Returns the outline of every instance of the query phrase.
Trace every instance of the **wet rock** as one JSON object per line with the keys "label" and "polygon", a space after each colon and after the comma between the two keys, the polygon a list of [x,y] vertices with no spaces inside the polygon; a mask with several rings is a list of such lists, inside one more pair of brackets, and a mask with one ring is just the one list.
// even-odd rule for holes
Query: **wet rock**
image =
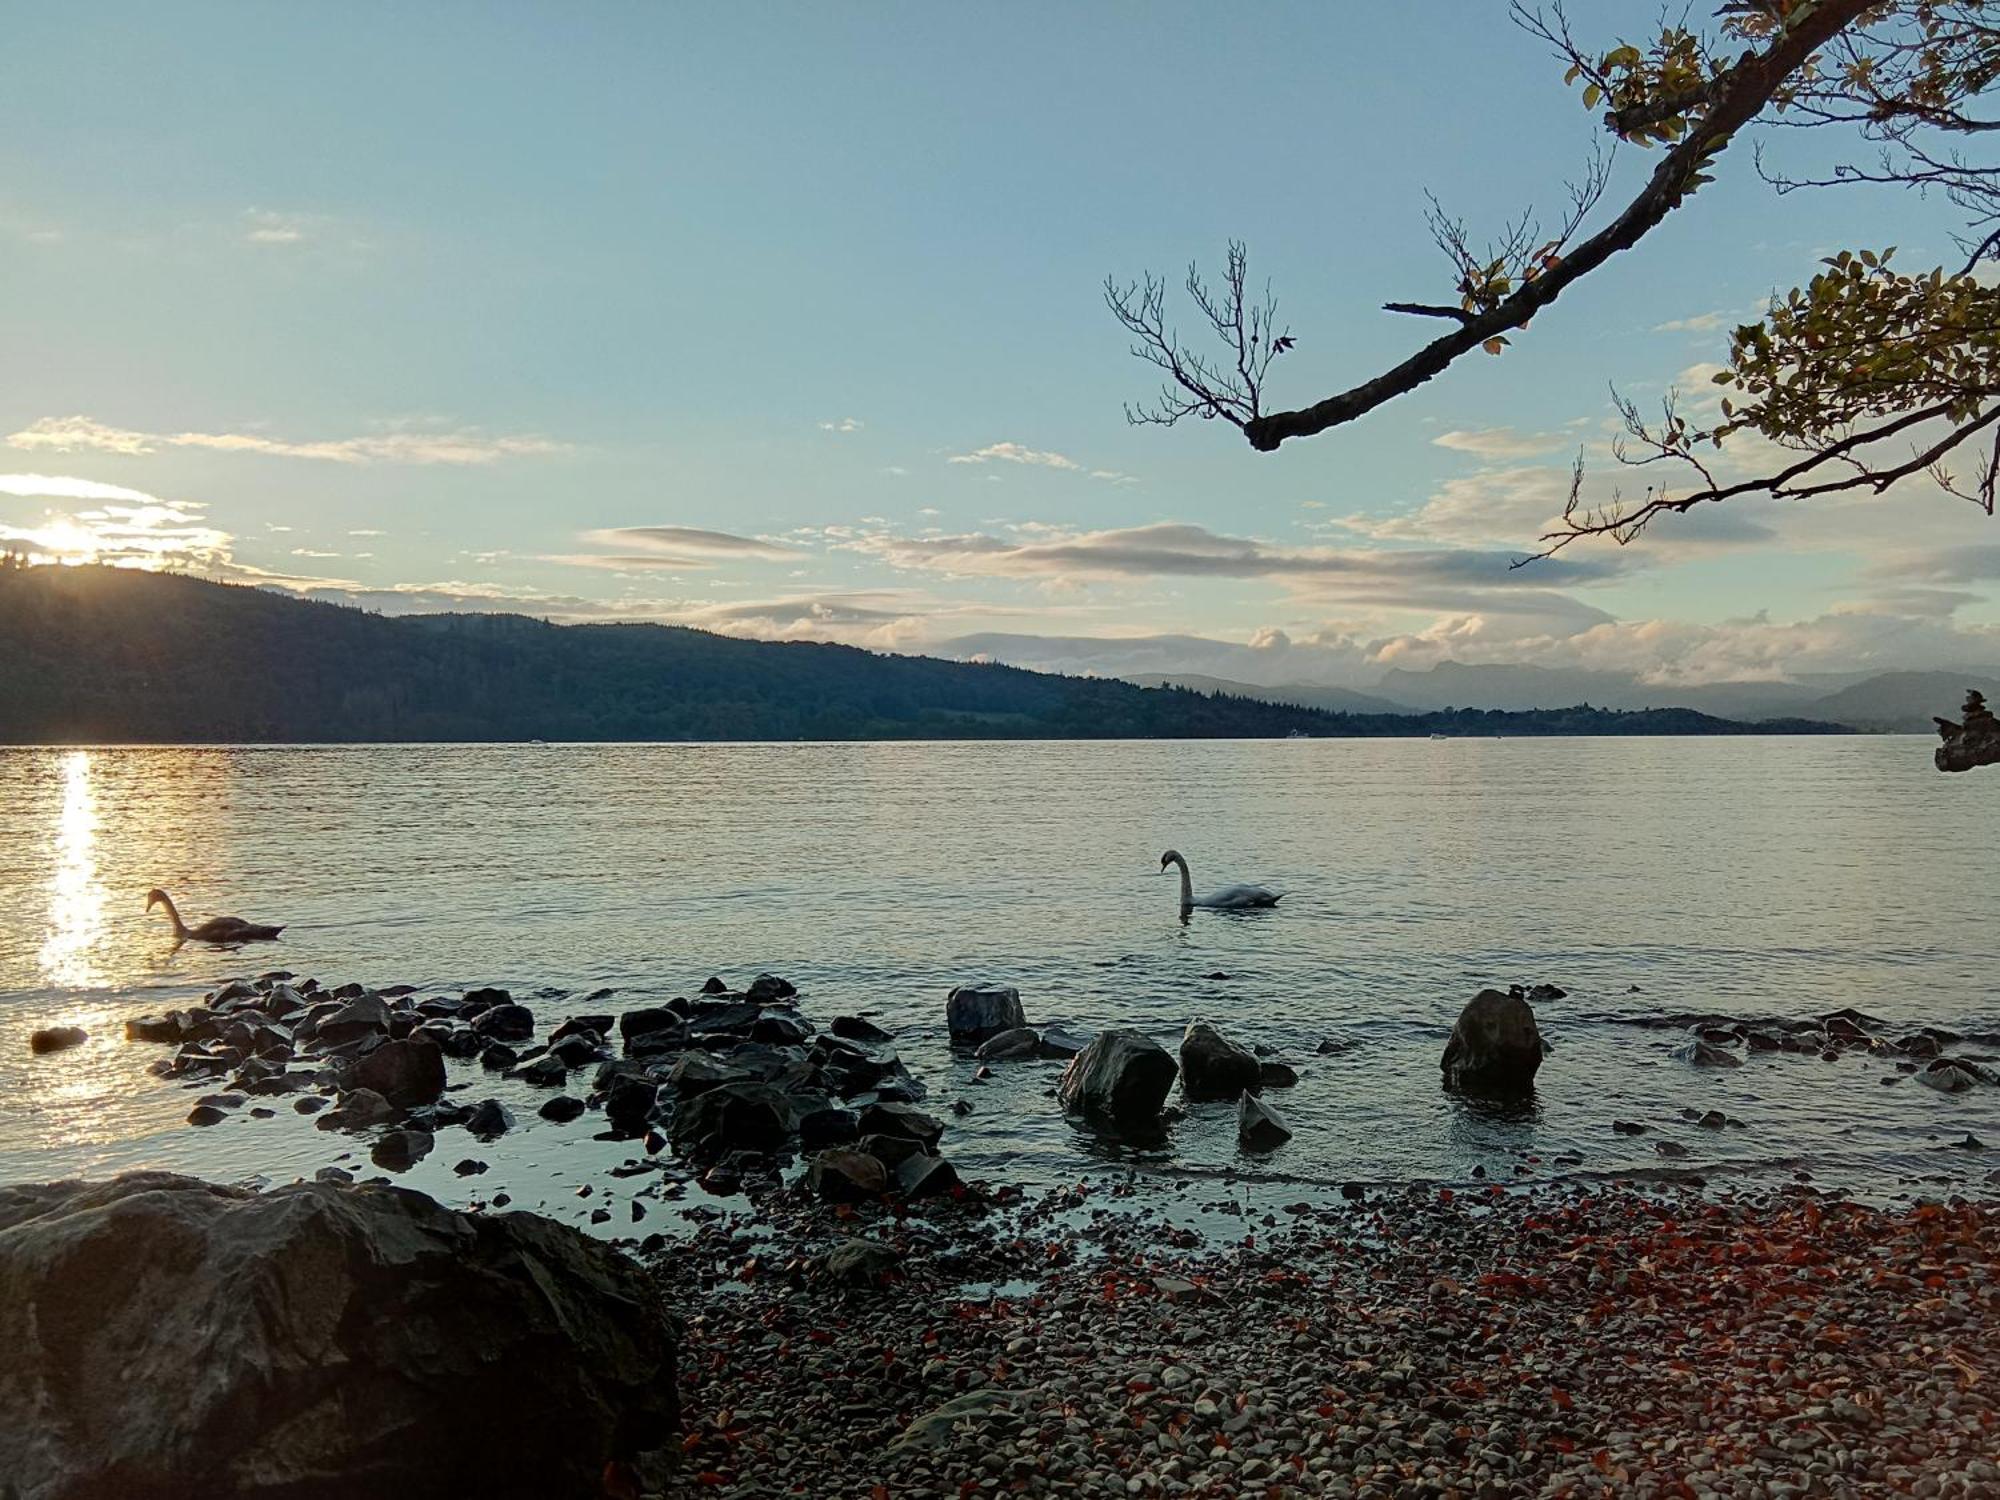
{"label": "wet rock", "polygon": [[548,1056],[556,1060],[565,1068],[575,1068],[607,1058],[609,1054],[601,1039],[592,1032],[578,1032],[550,1043]]}
{"label": "wet rock", "polygon": [[461,1177],[485,1174],[488,1169],[488,1164],[482,1160],[471,1158],[465,1158],[454,1165],[454,1173]]}
{"label": "wet rock", "polygon": [[180,1017],[173,1012],[166,1016],[150,1016],[128,1019],[125,1024],[125,1035],[127,1040],[154,1043],[176,1043],[182,1039]]}
{"label": "wet rock", "polygon": [[968,1116],[974,1112],[974,1107],[970,1101],[963,1099],[953,1100],[950,1106],[953,1113],[960,1116]]}
{"label": "wet rock", "polygon": [[526,1040],[532,1036],[535,1024],[533,1014],[527,1007],[509,1002],[494,1005],[480,1012],[471,1023],[474,1031],[483,1038],[499,1042],[513,1042]]}
{"label": "wet rock", "polygon": [[748,999],[759,1004],[767,1004],[792,998],[798,993],[794,985],[782,978],[768,973],[760,973],[753,980],[745,992]]}
{"label": "wet rock", "polygon": [[844,1145],[856,1141],[860,1135],[859,1117],[856,1111],[840,1106],[830,1105],[807,1110],[799,1116],[797,1132],[802,1150],[810,1151],[829,1146]]}
{"label": "wet rock", "polygon": [[463,1123],[466,1130],[477,1139],[491,1141],[515,1127],[516,1120],[510,1108],[497,1099],[489,1098],[474,1106]]}
{"label": "wet rock", "polygon": [[1275,1109],[1252,1094],[1245,1092],[1238,1099],[1238,1144],[1246,1151],[1260,1153],[1274,1150],[1290,1139],[1293,1133],[1284,1119]]}
{"label": "wet rock", "polygon": [[728,984],[718,976],[711,976],[702,984],[701,993],[705,995],[711,995],[726,994],[730,992]]}
{"label": "wet rock", "polygon": [[1623,1135],[1637,1135],[1645,1133],[1648,1128],[1644,1123],[1614,1119],[1612,1126],[1614,1132]]}
{"label": "wet rock", "polygon": [[678,1059],[668,1074],[667,1085],[683,1098],[692,1097],[724,1083],[746,1081],[759,1081],[752,1072],[732,1065],[706,1052],[691,1052]]}
{"label": "wet rock", "polygon": [[887,1191],[889,1178],[883,1162],[863,1152],[841,1148],[822,1150],[813,1157],[807,1171],[808,1185],[822,1200],[838,1203],[858,1203],[879,1198]]}
{"label": "wet rock", "polygon": [[1938,1057],[1916,1073],[1917,1081],[1940,1092],[1955,1094],[1970,1090],[1982,1082],[1981,1070],[1959,1058]]}
{"label": "wet rock", "polygon": [[495,1043],[485,1047],[480,1054],[481,1067],[490,1071],[504,1072],[517,1064],[519,1056],[515,1049],[500,1043]]}
{"label": "wet rock", "polygon": [[859,1128],[863,1135],[879,1134],[897,1136],[920,1143],[927,1150],[934,1150],[943,1132],[943,1123],[933,1116],[908,1104],[878,1102],[867,1105],[859,1113]]}
{"label": "wet rock", "polygon": [[1567,997],[1567,991],[1553,984],[1541,983],[1526,988],[1525,999],[1535,1002],[1560,1000]]}
{"label": "wet rock", "polygon": [[609,1036],[617,1024],[618,1017],[608,1014],[573,1016],[560,1023],[550,1034],[551,1045],[574,1035],[588,1036],[593,1042],[602,1043]]}
{"label": "wet rock", "polygon": [[1359,1044],[1355,1038],[1337,1036],[1322,1039],[1315,1049],[1318,1055],[1327,1056],[1339,1055],[1354,1049]]}
{"label": "wet rock", "polygon": [[516,1069],[510,1076],[536,1087],[549,1088],[560,1088],[566,1082],[568,1071],[560,1057],[545,1055]]}
{"label": "wet rock", "polygon": [[1068,1063],[1058,1087],[1058,1097],[1065,1109],[1125,1126],[1156,1126],[1179,1069],[1172,1055],[1142,1032],[1116,1028],[1100,1034]]}
{"label": "wet rock", "polygon": [[[664,1033],[669,1039],[681,1037],[685,1026],[685,1019],[680,1011],[667,1007],[651,1007],[629,1010],[620,1015],[617,1023],[620,1036],[628,1052],[632,1052],[639,1039]],[[667,1050],[664,1044],[654,1050]]]}
{"label": "wet rock", "polygon": [[302,1115],[314,1114],[325,1108],[330,1101],[323,1096],[311,1095],[295,1100],[293,1107],[296,1112]]}
{"label": "wet rock", "polygon": [[372,1090],[399,1108],[408,1109],[431,1103],[441,1095],[447,1082],[442,1052],[434,1042],[413,1038],[383,1044],[353,1061],[344,1070],[343,1083],[346,1088]]}
{"label": "wet rock", "polygon": [[779,1045],[803,1044],[811,1038],[814,1029],[799,1017],[785,1012],[767,1012],[756,1019],[751,1028],[750,1035],[753,1041]]}
{"label": "wet rock", "polygon": [[851,1285],[876,1285],[900,1264],[902,1258],[899,1252],[876,1241],[854,1237],[828,1251],[822,1266],[824,1273],[833,1280]]}
{"label": "wet rock", "polygon": [[371,1090],[357,1089],[343,1095],[335,1106],[320,1116],[316,1123],[321,1129],[363,1129],[397,1119],[399,1112],[387,1099]]}
{"label": "wet rock", "polygon": [[1721,1110],[1711,1110],[1701,1114],[1695,1122],[1704,1128],[1715,1129],[1724,1128],[1729,1122],[1728,1118]]}
{"label": "wet rock", "polygon": [[407,1170],[428,1155],[434,1146],[435,1138],[430,1132],[417,1129],[400,1129],[387,1132],[376,1142],[371,1152],[371,1160],[386,1171],[399,1172]]}
{"label": "wet rock", "polygon": [[1291,1088],[1299,1082],[1299,1075],[1293,1067],[1281,1061],[1261,1060],[1259,1066],[1260,1083],[1263,1088]]}
{"label": "wet rock", "polygon": [[769,1151],[783,1146],[793,1134],[795,1119],[786,1095],[765,1083],[728,1083],[719,1086],[682,1103],[675,1112],[669,1131],[675,1144],[684,1151],[716,1154],[736,1150]]}
{"label": "wet rock", "polygon": [[1689,1156],[1688,1148],[1678,1142],[1664,1140],[1655,1143],[1655,1149],[1658,1155],[1664,1158],[1675,1159],[1683,1159]]}
{"label": "wet rock", "polygon": [[1026,1027],[1016,1027],[998,1033],[986,1039],[976,1050],[975,1057],[981,1061],[993,1061],[1033,1057],[1039,1054],[1041,1037],[1034,1029]]}
{"label": "wet rock", "polygon": [[339,1047],[369,1037],[387,1035],[391,1013],[389,1006],[378,996],[361,993],[319,1019],[311,1028],[312,1039],[322,1047]]}
{"label": "wet rock", "polygon": [[914,1155],[902,1162],[895,1170],[896,1189],[903,1198],[915,1200],[948,1194],[962,1187],[960,1176],[950,1163],[939,1157],[930,1155]]}
{"label": "wet rock", "polygon": [[946,1008],[947,1027],[953,1039],[961,1041],[979,1041],[1005,1031],[1021,1028],[1027,1025],[1017,988],[1009,987],[958,986],[948,994]]}
{"label": "wet rock", "polygon": [[1065,1060],[1080,1053],[1091,1039],[1087,1036],[1061,1027],[1052,1026],[1041,1028],[1038,1055],[1048,1059]]}
{"label": "wet rock", "polygon": [[478,1012],[511,1002],[511,995],[508,990],[496,987],[481,987],[466,991],[461,997],[461,1004],[469,1011]]}
{"label": "wet rock", "polygon": [[69,1049],[82,1044],[88,1039],[88,1032],[80,1026],[59,1026],[38,1029],[30,1033],[29,1051],[36,1056]]}
{"label": "wet rock", "polygon": [[210,1126],[221,1123],[230,1117],[226,1110],[211,1104],[196,1104],[187,1116],[187,1123],[194,1126]]}
{"label": "wet rock", "polygon": [[1180,1074],[1182,1091],[1189,1099],[1212,1099],[1229,1098],[1261,1086],[1261,1069],[1257,1058],[1248,1051],[1227,1040],[1208,1022],[1197,1020],[1187,1026],[1180,1046]]}
{"label": "wet rock", "polygon": [[1741,1066],[1742,1058],[1700,1035],[1690,1037],[1675,1050],[1676,1059],[1698,1066],[1730,1068]]}
{"label": "wet rock", "polygon": [[1940,1041],[1934,1036],[1921,1032],[1907,1036],[1895,1044],[1898,1050],[1910,1057],[1921,1059],[1935,1058],[1940,1055],[1942,1048]]}
{"label": "wet rock", "polygon": [[0,1383],[0,1472],[22,1497],[237,1497],[506,1495],[520,1493],[523,1474],[546,1500],[599,1498],[607,1463],[637,1462],[657,1489],[656,1450],[679,1446],[673,1337],[643,1272],[615,1251],[537,1215],[462,1216],[408,1190],[318,1182],[256,1194],[157,1172],[98,1182],[0,1188],[0,1346],[6,1349],[7,1379]]}
{"label": "wet rock", "polygon": [[538,1111],[539,1116],[557,1123],[567,1123],[581,1116],[586,1110],[585,1102],[567,1094],[559,1094],[544,1103]]}
{"label": "wet rock", "polygon": [[1449,1089],[1477,1094],[1505,1096],[1529,1093],[1546,1051],[1531,1006],[1523,998],[1488,989],[1480,991],[1459,1015],[1440,1061],[1444,1084]]}
{"label": "wet rock", "polygon": [[872,1045],[888,1044],[894,1040],[892,1034],[864,1018],[849,1016],[843,1016],[833,1019],[830,1028],[832,1035]]}
{"label": "wet rock", "polygon": [[612,1080],[605,1093],[604,1109],[607,1121],[615,1131],[628,1136],[640,1134],[644,1131],[655,1110],[660,1088],[647,1078],[630,1075],[618,1075]]}

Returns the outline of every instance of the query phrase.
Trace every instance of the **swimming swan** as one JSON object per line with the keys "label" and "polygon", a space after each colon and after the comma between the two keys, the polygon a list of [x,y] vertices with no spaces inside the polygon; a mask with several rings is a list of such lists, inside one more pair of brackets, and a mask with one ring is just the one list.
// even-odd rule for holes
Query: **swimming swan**
{"label": "swimming swan", "polygon": [[155,888],[149,892],[146,909],[149,913],[155,905],[164,905],[173,923],[177,943],[192,941],[223,944],[275,939],[284,927],[255,924],[237,917],[229,916],[213,918],[191,929],[185,925],[172,899],[163,889]]}
{"label": "swimming swan", "polygon": [[1221,910],[1242,910],[1275,907],[1283,895],[1255,885],[1234,885],[1211,892],[1197,900],[1193,894],[1189,869],[1185,859],[1178,851],[1170,850],[1161,855],[1161,874],[1171,865],[1178,865],[1181,889],[1180,909],[1184,917],[1196,907]]}

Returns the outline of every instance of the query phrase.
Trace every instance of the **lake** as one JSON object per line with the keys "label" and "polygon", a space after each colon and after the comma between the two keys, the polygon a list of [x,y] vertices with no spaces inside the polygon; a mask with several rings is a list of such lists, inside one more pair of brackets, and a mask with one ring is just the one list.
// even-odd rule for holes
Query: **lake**
{"label": "lake", "polygon": [[[1998,1032],[2000,773],[1940,776],[1921,738],[1708,739],[0,749],[0,1181],[160,1167],[280,1181],[355,1155],[355,1143],[290,1114],[197,1130],[182,1124],[193,1095],[146,1072],[167,1050],[122,1040],[123,1018],[187,1000],[226,978],[279,967],[335,984],[508,987],[544,1020],[691,993],[713,972],[740,984],[766,969],[797,983],[808,1019],[863,1012],[890,1028],[936,1110],[966,1098],[944,1147],[966,1175],[1045,1186],[1122,1163],[1159,1186],[1247,1181],[1277,1191],[1360,1180],[1509,1181],[1658,1169],[1657,1141],[1679,1141],[1710,1180],[1768,1184],[1797,1172],[1876,1197],[1977,1183],[2000,1162],[2000,1092],[1942,1096],[1876,1058],[1755,1055],[1737,1070],[1697,1069],[1672,1057],[1684,1032],[1636,1024],[1686,1012],[1805,1017],[1848,1005],[1902,1026]],[[1002,1063],[986,1083],[944,1041],[943,996],[961,980],[1016,984],[1032,1022],[1140,1026],[1170,1045],[1196,1015],[1297,1065],[1301,1084],[1275,1095],[1297,1138],[1265,1159],[1239,1157],[1229,1106],[1193,1107],[1164,1151],[1128,1159],[1056,1112],[1054,1063]],[[575,1189],[635,1149],[535,1118],[536,1092],[456,1065],[453,1077],[513,1103],[524,1127],[488,1148],[453,1132],[404,1180],[457,1203],[509,1186],[518,1205],[580,1215]],[[1532,1108],[1497,1112],[1441,1094],[1437,1058],[1454,1015],[1481,985],[1542,982],[1570,992],[1536,1008],[1552,1047]],[[142,910],[152,885],[172,890],[190,922],[221,912],[288,925],[281,941],[238,953],[172,945],[165,916]],[[1252,880],[1289,893],[1276,911],[1177,918],[1175,882],[1154,874],[1167,846],[1187,855],[1198,887]],[[73,1052],[31,1058],[29,1030],[81,1023],[92,1039]],[[1704,1131],[1679,1117],[1719,1108],[1745,1128]],[[468,1153],[493,1163],[490,1176],[453,1176]],[[1647,1123],[1645,1136],[1614,1134],[1613,1118]]]}

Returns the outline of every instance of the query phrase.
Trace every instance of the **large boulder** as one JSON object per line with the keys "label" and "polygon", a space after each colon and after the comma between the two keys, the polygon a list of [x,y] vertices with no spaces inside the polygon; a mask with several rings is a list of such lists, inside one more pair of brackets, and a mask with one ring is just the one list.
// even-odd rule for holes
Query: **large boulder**
{"label": "large boulder", "polygon": [[373,1090],[397,1108],[410,1109],[435,1102],[446,1087],[446,1073],[441,1050],[432,1040],[413,1036],[408,1039],[388,1042],[354,1060],[345,1070],[342,1082],[345,1088]]}
{"label": "large boulder", "polygon": [[1191,1099],[1224,1099],[1261,1088],[1261,1067],[1258,1059],[1248,1051],[1227,1040],[1208,1022],[1197,1020],[1187,1025],[1180,1048],[1181,1085],[1184,1094]]}
{"label": "large boulder", "polygon": [[687,1154],[720,1157],[733,1151],[772,1152],[787,1144],[797,1125],[793,1106],[785,1094],[765,1083],[736,1082],[721,1084],[680,1104],[671,1121],[671,1139]]}
{"label": "large boulder", "polygon": [[1274,1150],[1290,1139],[1293,1133],[1284,1117],[1272,1106],[1245,1091],[1240,1097],[1238,1105],[1238,1125],[1239,1145],[1247,1152],[1262,1153]]}
{"label": "large boulder", "polygon": [[0,1474],[16,1500],[190,1500],[219,1496],[322,1500],[353,1495],[428,1497],[518,1493],[526,1475],[538,1497],[601,1497],[607,1464],[622,1463],[650,1475],[678,1429],[673,1337],[644,1275],[623,1256],[569,1228],[531,1214],[461,1215],[407,1189],[314,1182],[260,1194],[163,1173],[136,1173],[110,1181],[0,1187]]}
{"label": "large boulder", "polygon": [[978,1041],[999,1033],[1024,1027],[1026,1022],[1018,991],[1012,987],[984,987],[967,985],[954,988],[947,997],[946,1016],[948,1029],[953,1040]]}
{"label": "large boulder", "polygon": [[1530,1092],[1545,1051],[1530,1004],[1522,997],[1489,989],[1480,991],[1464,1008],[1453,1028],[1440,1063],[1446,1088],[1470,1093],[1506,1095]]}
{"label": "large boulder", "polygon": [[1144,1034],[1127,1028],[1102,1032],[1067,1064],[1058,1088],[1058,1097],[1066,1110],[1127,1126],[1155,1126],[1178,1071],[1173,1055]]}

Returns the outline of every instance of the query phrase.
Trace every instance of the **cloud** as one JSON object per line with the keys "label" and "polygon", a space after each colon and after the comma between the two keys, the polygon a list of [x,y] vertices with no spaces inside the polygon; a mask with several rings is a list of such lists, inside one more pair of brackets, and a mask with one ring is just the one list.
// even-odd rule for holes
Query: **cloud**
{"label": "cloud", "polygon": [[849,434],[862,429],[866,425],[860,420],[850,416],[836,420],[823,420],[817,423],[819,430],[839,434]]}
{"label": "cloud", "polygon": [[1715,332],[1730,324],[1737,314],[1727,309],[1718,309],[1660,323],[1653,326],[1651,331],[1658,333],[1689,332]]}
{"label": "cloud", "polygon": [[319,216],[254,209],[244,211],[242,239],[245,243],[262,246],[291,246],[305,242],[314,228],[325,221]]}
{"label": "cloud", "polygon": [[1559,434],[1523,434],[1509,427],[1448,431],[1432,439],[1433,445],[1487,459],[1517,459],[1537,456],[1548,452],[1564,443],[1565,439]]}
{"label": "cloud", "polygon": [[116,428],[83,415],[43,418],[6,438],[12,448],[33,451],[97,451],[132,457],[149,454],[167,446],[296,458],[347,464],[482,465],[510,457],[545,455],[565,451],[566,446],[534,435],[487,435],[472,429],[453,431],[394,431],[336,440],[289,442],[255,434],[187,432],[164,434]]}
{"label": "cloud", "polygon": [[1926,548],[1870,567],[1868,577],[1913,580],[1928,583],[1967,583],[2000,579],[2000,544]]}
{"label": "cloud", "polygon": [[28,517],[0,509],[0,549],[24,552],[31,561],[49,563],[99,562],[110,566],[152,568],[207,568],[228,560],[231,537],[206,523],[201,504],[165,500],[128,488],[54,476],[0,474],[0,494],[19,501],[98,502],[79,509],[72,504],[45,506],[39,515]]}
{"label": "cloud", "polygon": [[661,553],[694,554],[711,557],[751,557],[790,559],[796,555],[796,549],[783,543],[717,531],[670,525],[642,526],[592,530],[581,533],[581,539],[594,545],[630,548]]}
{"label": "cloud", "polygon": [[143,504],[160,503],[142,491],[87,479],[31,474],[0,474],[0,493],[17,497],[32,497],[78,500],[126,501]]}
{"label": "cloud", "polygon": [[1090,468],[1063,454],[1046,450],[1036,450],[1014,442],[998,442],[970,452],[950,456],[946,462],[957,465],[982,465],[997,462],[1085,474],[1089,478],[1120,484],[1137,483],[1135,476],[1104,468]]}

